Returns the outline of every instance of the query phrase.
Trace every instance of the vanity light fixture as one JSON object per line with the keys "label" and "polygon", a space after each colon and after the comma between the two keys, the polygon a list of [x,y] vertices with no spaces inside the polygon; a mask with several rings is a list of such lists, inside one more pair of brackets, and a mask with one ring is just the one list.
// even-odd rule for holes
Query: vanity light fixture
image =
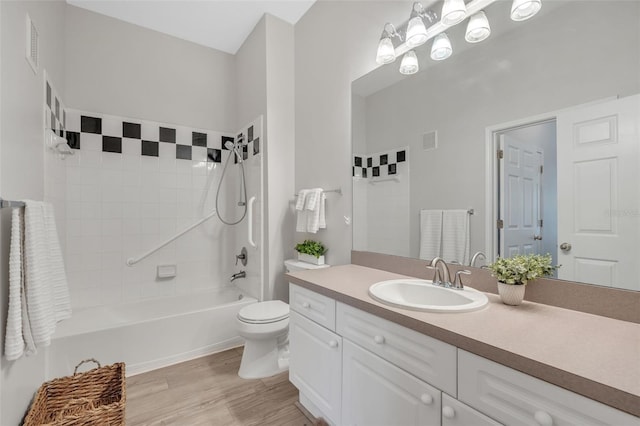
{"label": "vanity light fixture", "polygon": [[511,13],[511,19],[515,21],[523,21],[528,19],[534,16],[541,8],[541,0],[514,0],[512,4]]}
{"label": "vanity light fixture", "polygon": [[393,44],[392,38],[395,37],[399,38],[401,41],[401,36],[397,33],[394,26],[390,23],[386,23],[382,33],[380,39],[378,46],[376,58],[376,62],[381,65],[391,63],[395,61],[396,57],[395,52],[395,48]]}
{"label": "vanity light fixture", "polygon": [[408,75],[414,74],[418,72],[419,68],[417,56],[413,50],[412,50],[404,54],[399,70],[401,74]]}
{"label": "vanity light fixture", "polygon": [[[432,9],[425,9],[420,2],[413,2],[409,20],[396,29],[391,23],[387,23],[380,38],[376,58],[376,62],[381,65],[390,63],[403,54],[400,69],[401,74],[413,74],[418,72],[419,67],[415,49],[429,40],[433,39],[430,55],[432,60],[441,61],[450,57],[453,53],[452,44],[445,31],[469,18],[465,33],[465,40],[470,43],[478,43],[488,38],[491,33],[491,28],[485,12],[486,8],[499,0],[470,0],[467,5],[464,0],[444,0],[442,8],[442,17],[438,22],[438,15]],[[541,8],[541,0],[512,0],[510,17],[515,21],[522,21],[533,17]]]}
{"label": "vanity light fixture", "polygon": [[430,25],[434,23],[437,18],[436,14],[431,11],[425,11],[421,3],[415,2],[412,7],[410,18],[407,25],[406,36],[406,45],[411,48],[414,48],[423,44],[428,40],[427,30],[425,25],[424,18],[428,21]]}
{"label": "vanity light fixture", "polygon": [[465,35],[465,40],[470,43],[475,43],[480,42],[488,38],[491,32],[490,27],[488,20],[484,11],[480,11],[470,17],[467,27]]}
{"label": "vanity light fixture", "polygon": [[467,12],[466,6],[463,0],[445,0],[443,6],[441,15],[442,17],[442,23],[447,26],[451,26],[457,24],[461,22],[465,19]]}
{"label": "vanity light fixture", "polygon": [[435,39],[432,46],[431,53],[431,59],[438,61],[444,60],[450,57],[452,53],[452,46],[450,41],[446,33],[440,33]]}

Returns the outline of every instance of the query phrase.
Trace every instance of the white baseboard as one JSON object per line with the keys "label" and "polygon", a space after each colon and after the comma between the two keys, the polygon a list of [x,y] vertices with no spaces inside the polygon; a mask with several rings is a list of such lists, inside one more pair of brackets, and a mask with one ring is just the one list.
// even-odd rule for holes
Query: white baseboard
{"label": "white baseboard", "polygon": [[171,356],[136,364],[126,364],[126,377],[133,376],[161,368],[166,367],[223,351],[244,345],[244,340],[238,336],[233,338],[197,349]]}

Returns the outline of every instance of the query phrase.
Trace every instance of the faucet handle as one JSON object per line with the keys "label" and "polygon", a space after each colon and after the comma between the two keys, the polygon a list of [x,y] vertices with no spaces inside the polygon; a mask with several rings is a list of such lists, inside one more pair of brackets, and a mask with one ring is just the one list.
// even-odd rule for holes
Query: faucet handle
{"label": "faucet handle", "polygon": [[453,288],[462,289],[465,287],[464,286],[462,282],[461,275],[471,275],[471,271],[467,270],[460,270],[455,273],[455,276]]}

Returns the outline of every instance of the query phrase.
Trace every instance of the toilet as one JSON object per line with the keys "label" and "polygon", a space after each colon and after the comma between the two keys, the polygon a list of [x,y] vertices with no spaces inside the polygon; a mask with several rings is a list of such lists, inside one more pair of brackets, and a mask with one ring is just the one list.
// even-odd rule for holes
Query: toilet
{"label": "toilet", "polygon": [[[252,304],[241,309],[238,314],[236,322],[239,335],[245,339],[245,345],[240,367],[238,374],[241,378],[252,379],[268,377],[287,370],[289,365],[288,339],[289,321],[289,304],[279,300],[271,300]],[[291,272],[303,270],[326,268],[330,265],[315,265],[293,259],[284,261],[286,271]]]}

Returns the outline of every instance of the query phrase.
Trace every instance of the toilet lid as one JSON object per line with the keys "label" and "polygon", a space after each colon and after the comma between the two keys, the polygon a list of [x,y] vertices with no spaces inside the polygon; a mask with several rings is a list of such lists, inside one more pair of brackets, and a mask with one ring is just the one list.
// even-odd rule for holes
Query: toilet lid
{"label": "toilet lid", "polygon": [[275,300],[271,301],[266,301],[252,304],[241,309],[238,314],[238,318],[242,321],[253,323],[269,323],[278,321],[287,318],[289,315],[289,305],[279,300]]}

